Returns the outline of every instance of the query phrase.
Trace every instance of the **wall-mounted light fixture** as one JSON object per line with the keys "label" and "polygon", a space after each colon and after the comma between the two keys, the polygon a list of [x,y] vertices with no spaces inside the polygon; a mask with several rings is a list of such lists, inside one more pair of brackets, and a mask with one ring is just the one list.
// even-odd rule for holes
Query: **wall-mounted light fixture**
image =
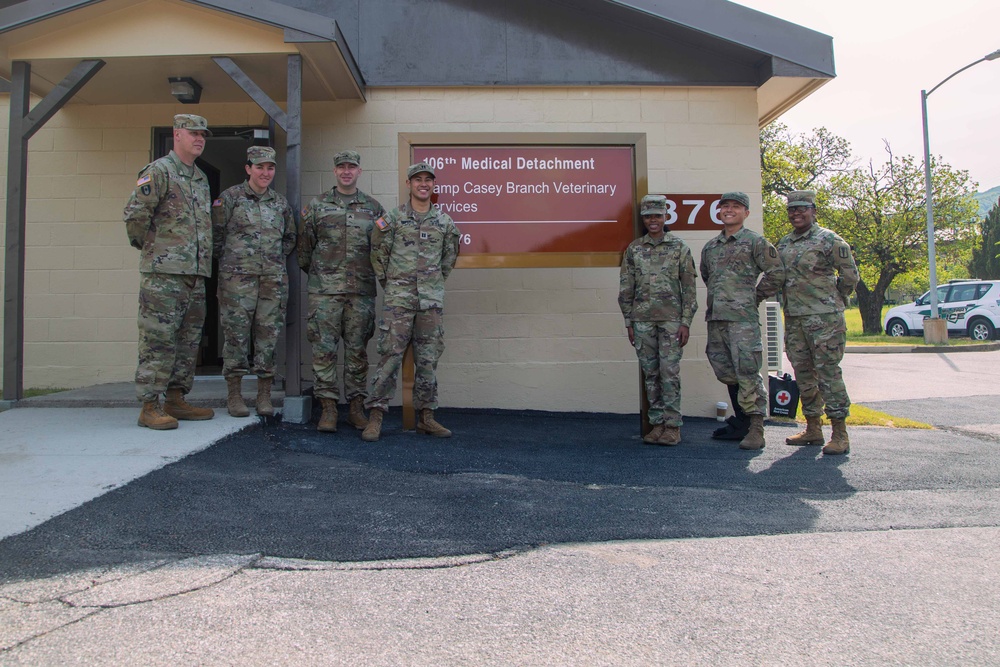
{"label": "wall-mounted light fixture", "polygon": [[169,77],[168,79],[171,94],[182,104],[197,104],[200,99],[202,88],[192,77]]}

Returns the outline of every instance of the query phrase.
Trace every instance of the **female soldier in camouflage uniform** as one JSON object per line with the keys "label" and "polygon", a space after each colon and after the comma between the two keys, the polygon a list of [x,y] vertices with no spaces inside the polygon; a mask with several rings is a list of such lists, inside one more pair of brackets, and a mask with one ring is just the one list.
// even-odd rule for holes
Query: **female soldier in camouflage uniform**
{"label": "female soldier in camouflage uniform", "polygon": [[275,351],[284,321],[288,297],[286,258],[296,246],[295,218],[286,198],[269,187],[275,175],[275,149],[253,145],[247,152],[246,171],[249,179],[226,190],[213,204],[213,233],[215,255],[220,256],[218,297],[224,339],[223,356],[224,360],[223,373],[228,385],[227,409],[233,417],[246,417],[250,413],[241,395],[241,378],[250,371],[248,360],[251,336],[254,343],[253,371],[257,377],[256,411],[260,415],[273,415],[270,392],[275,370]]}
{"label": "female soldier in camouflage uniform", "polygon": [[648,233],[632,242],[625,251],[620,274],[619,303],[625,319],[629,340],[635,347],[644,379],[649,406],[648,416],[653,428],[642,440],[648,444],[677,445],[681,442],[680,429],[681,424],[680,365],[682,349],[688,341],[690,324],[697,309],[695,280],[697,276],[691,250],[680,238],[665,232],[666,198],[660,195],[647,195],[641,202],[641,214]]}

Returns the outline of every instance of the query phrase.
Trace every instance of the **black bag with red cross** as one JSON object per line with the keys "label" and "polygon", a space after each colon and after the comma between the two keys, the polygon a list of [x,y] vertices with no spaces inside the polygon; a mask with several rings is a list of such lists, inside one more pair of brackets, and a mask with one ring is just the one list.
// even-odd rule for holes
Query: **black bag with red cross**
{"label": "black bag with red cross", "polygon": [[800,397],[800,393],[796,382],[789,373],[784,373],[780,375],[769,375],[768,379],[769,399],[769,411],[771,416],[779,416],[794,419],[797,412]]}

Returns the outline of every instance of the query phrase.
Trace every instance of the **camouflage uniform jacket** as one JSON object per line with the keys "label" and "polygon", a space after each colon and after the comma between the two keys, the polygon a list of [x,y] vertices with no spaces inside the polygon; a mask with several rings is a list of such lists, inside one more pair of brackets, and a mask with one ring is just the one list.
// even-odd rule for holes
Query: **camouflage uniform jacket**
{"label": "camouflage uniform jacket", "polygon": [[296,235],[294,216],[286,198],[269,187],[263,195],[257,195],[247,181],[229,188],[214,202],[212,212],[214,248],[216,256],[220,256],[219,272],[226,274],[240,274],[277,276],[286,274],[286,258],[295,247]]}
{"label": "camouflage uniform jacket", "polygon": [[451,217],[434,207],[420,220],[408,202],[386,215],[382,221],[377,222],[372,237],[371,261],[378,279],[384,290],[384,306],[399,307],[415,310],[443,307],[445,289],[443,284],[456,264],[459,251],[459,231]]}
{"label": "camouflage uniform jacket", "polygon": [[373,221],[385,215],[384,209],[378,201],[360,190],[351,195],[342,195],[334,188],[311,201],[302,211],[301,230],[298,239],[298,262],[301,268],[308,273],[308,292],[318,294],[356,294],[375,297],[376,293],[375,276],[370,260]]}
{"label": "camouflage uniform jacket", "polygon": [[707,242],[702,251],[700,266],[700,273],[708,289],[706,320],[748,322],[759,321],[758,304],[779,292],[784,279],[784,268],[776,250],[762,235],[752,230],[743,227],[730,237],[723,232]]}
{"label": "camouflage uniform jacket", "polygon": [[143,168],[139,173],[137,184],[124,209],[124,219],[130,244],[141,251],[139,272],[187,275],[211,276],[213,247],[210,190],[206,175],[196,166],[186,166],[172,150],[168,155],[157,160]]}
{"label": "camouflage uniform jacket", "polygon": [[620,287],[618,300],[627,326],[631,326],[633,321],[665,321],[676,322],[689,327],[697,309],[696,290],[696,272],[692,254],[688,246],[674,234],[668,232],[659,240],[652,239],[648,234],[632,242],[625,251],[620,271]]}
{"label": "camouflage uniform jacket", "polygon": [[859,274],[850,247],[839,235],[814,223],[807,231],[801,234],[791,233],[782,238],[776,246],[785,268],[785,282],[782,292],[782,301],[786,316],[799,316],[844,311],[847,299],[859,281]]}

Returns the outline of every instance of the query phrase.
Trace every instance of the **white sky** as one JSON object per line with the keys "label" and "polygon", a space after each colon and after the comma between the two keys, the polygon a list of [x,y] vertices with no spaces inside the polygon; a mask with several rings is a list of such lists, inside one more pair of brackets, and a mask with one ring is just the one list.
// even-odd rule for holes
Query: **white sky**
{"label": "white sky", "polygon": [[[778,119],[797,133],[824,126],[851,142],[855,155],[866,163],[870,157],[881,163],[885,155],[882,140],[887,139],[896,155],[913,155],[922,161],[923,148],[919,90],[930,89],[952,73],[1000,47],[1000,0],[785,0],[735,0],[740,4],[832,36],[837,77]],[[930,151],[955,168],[968,170],[981,192],[1000,184],[1000,59],[979,64],[955,77],[928,97]]]}

